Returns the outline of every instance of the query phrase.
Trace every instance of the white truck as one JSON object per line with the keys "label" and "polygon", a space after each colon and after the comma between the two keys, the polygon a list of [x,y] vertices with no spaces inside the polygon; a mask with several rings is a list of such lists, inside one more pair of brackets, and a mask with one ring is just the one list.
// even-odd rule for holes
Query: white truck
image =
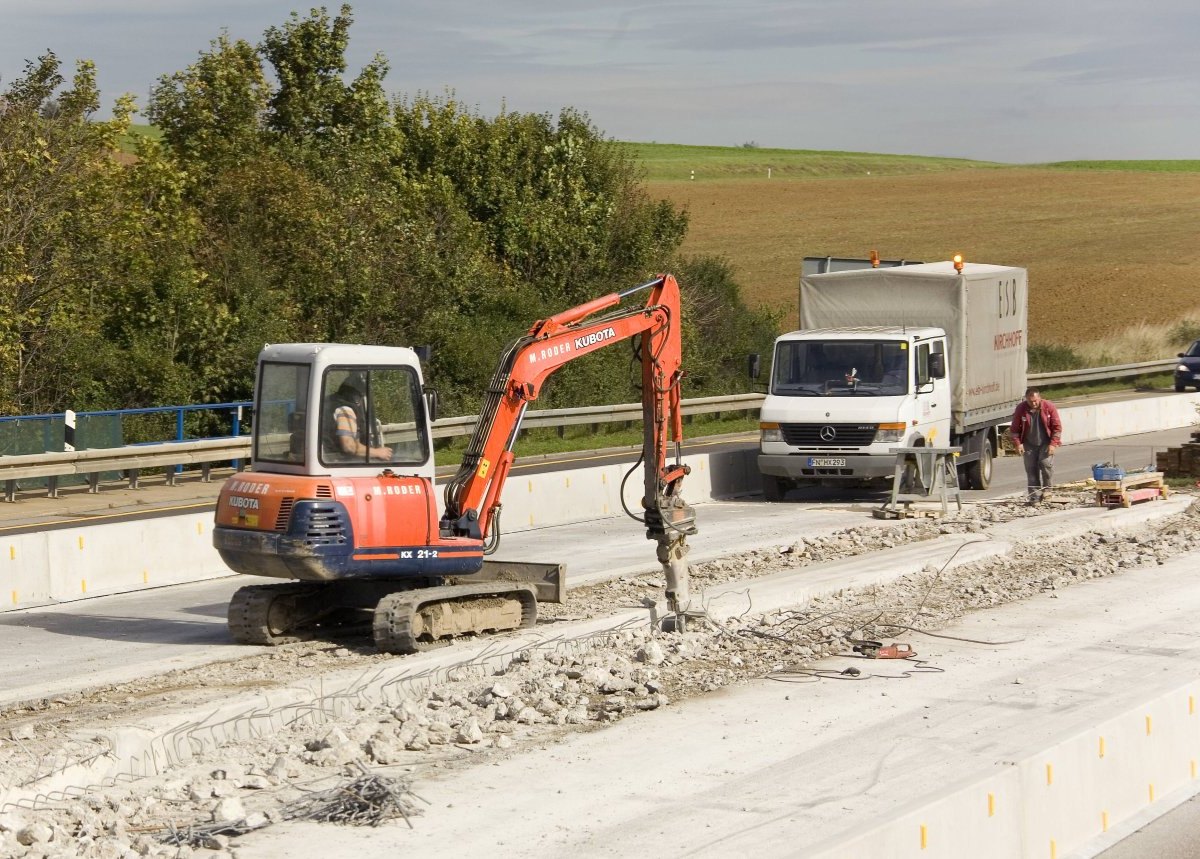
{"label": "white truck", "polygon": [[800,288],[799,330],[780,336],[775,343],[769,391],[761,409],[759,468],[766,500],[779,501],[789,489],[807,482],[875,480],[894,476],[896,456],[891,449],[902,446],[961,447],[958,463],[962,486],[980,489],[989,486],[1001,427],[1007,424],[1027,385],[1027,272],[1022,268],[953,261],[836,271],[802,276]]}

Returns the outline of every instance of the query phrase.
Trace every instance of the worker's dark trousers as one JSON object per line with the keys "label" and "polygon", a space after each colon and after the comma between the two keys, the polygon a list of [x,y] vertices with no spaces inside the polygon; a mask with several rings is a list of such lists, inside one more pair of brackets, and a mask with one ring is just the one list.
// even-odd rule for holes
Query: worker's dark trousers
{"label": "worker's dark trousers", "polygon": [[1038,446],[1025,446],[1023,457],[1027,478],[1027,500],[1033,502],[1041,501],[1044,491],[1052,485],[1053,458],[1050,454],[1050,444]]}

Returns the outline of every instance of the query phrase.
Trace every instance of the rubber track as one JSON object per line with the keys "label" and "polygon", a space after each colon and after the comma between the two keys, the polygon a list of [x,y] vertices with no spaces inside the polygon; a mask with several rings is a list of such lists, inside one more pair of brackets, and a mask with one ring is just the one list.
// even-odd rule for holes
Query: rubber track
{"label": "rubber track", "polygon": [[535,626],[537,615],[537,603],[535,594],[531,586],[515,584],[508,586],[495,583],[478,584],[437,587],[391,594],[381,599],[374,613],[373,631],[376,648],[382,652],[400,654],[429,651],[449,645],[453,639],[421,640],[412,635],[412,624],[421,607],[430,603],[456,600],[464,597],[497,596],[514,596],[521,600],[522,614],[519,629]]}
{"label": "rubber track", "polygon": [[228,610],[228,628],[235,642],[240,644],[273,646],[307,640],[312,637],[313,629],[299,630],[282,635],[272,635],[269,624],[269,616],[272,605],[280,596],[301,595],[313,593],[313,585],[290,583],[258,585],[242,587],[233,595]]}

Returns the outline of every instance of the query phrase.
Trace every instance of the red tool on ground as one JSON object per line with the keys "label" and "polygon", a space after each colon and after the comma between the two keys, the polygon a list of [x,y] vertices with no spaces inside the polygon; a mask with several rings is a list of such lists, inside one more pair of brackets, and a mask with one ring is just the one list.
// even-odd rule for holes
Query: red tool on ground
{"label": "red tool on ground", "polygon": [[866,658],[881,659],[907,659],[917,655],[910,645],[902,643],[895,643],[886,646],[877,641],[863,641],[854,645],[853,650]]}

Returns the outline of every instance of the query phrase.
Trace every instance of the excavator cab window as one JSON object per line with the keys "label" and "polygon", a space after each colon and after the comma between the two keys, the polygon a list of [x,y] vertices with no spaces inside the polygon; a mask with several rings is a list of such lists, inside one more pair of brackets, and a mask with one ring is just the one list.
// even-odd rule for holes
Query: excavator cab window
{"label": "excavator cab window", "polygon": [[411,367],[355,368],[335,367],[327,370],[323,379],[320,452],[322,464],[343,466],[350,464],[392,467],[422,465],[429,459],[429,448],[423,400],[417,375]]}
{"label": "excavator cab window", "polygon": [[258,396],[254,418],[254,460],[288,463],[299,463],[303,462],[306,432],[304,416],[308,396],[310,365],[266,361],[260,368]]}

